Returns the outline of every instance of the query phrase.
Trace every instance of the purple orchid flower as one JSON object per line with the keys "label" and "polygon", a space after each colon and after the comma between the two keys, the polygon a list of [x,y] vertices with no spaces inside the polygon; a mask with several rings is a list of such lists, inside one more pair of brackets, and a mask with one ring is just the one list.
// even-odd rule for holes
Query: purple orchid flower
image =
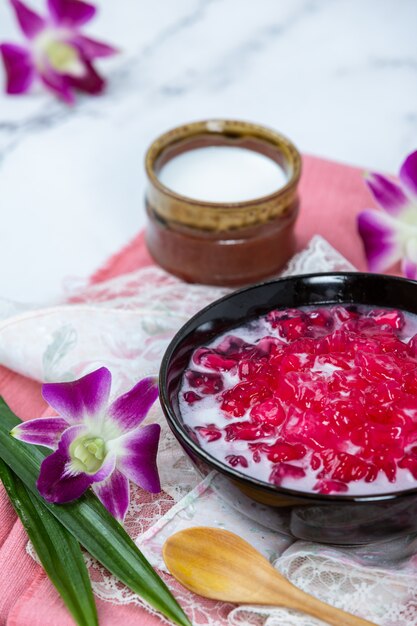
{"label": "purple orchid flower", "polygon": [[117,52],[115,48],[82,35],[78,29],[92,19],[96,12],[96,7],[81,0],[47,0],[49,15],[44,18],[28,7],[20,0],[10,0],[20,27],[28,41],[26,47],[10,43],[0,44],[0,50],[7,77],[6,90],[8,94],[21,94],[27,92],[36,77],[51,91],[61,99],[70,104],[74,103],[74,89],[93,94],[100,94],[105,86],[105,81],[97,72],[92,63],[94,59],[111,56]]}
{"label": "purple orchid flower", "polygon": [[408,278],[417,280],[417,150],[406,158],[400,169],[398,183],[378,173],[372,173],[367,176],[366,182],[376,201],[383,210],[366,209],[358,215],[358,229],[363,241],[369,270],[375,272],[382,272],[401,260],[403,274]]}
{"label": "purple orchid flower", "polygon": [[129,391],[108,405],[111,383],[111,372],[103,367],[73,382],[44,384],[42,390],[43,397],[60,416],[34,419],[17,425],[11,433],[16,438],[27,443],[49,447],[55,451],[42,462],[37,486],[42,496],[49,502],[64,503],[78,498],[91,486],[102,503],[116,519],[123,522],[129,503],[129,479],[152,494],[161,490],[156,461],[156,457],[161,427],[157,424],[139,426],[158,396],[158,390],[155,378],[144,378]]}

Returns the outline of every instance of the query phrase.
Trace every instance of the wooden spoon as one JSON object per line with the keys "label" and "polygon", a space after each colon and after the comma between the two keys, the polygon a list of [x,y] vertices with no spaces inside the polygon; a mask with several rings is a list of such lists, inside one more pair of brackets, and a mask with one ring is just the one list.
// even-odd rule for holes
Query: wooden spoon
{"label": "wooden spoon", "polygon": [[163,547],[163,557],[170,572],[185,587],[204,597],[239,604],[255,604],[280,606],[301,611],[324,621],[334,626],[375,626],[375,624],[333,607],[298,589],[285,578],[256,550],[248,543],[235,534],[224,530],[207,527],[195,527],[178,532],[168,538]]}

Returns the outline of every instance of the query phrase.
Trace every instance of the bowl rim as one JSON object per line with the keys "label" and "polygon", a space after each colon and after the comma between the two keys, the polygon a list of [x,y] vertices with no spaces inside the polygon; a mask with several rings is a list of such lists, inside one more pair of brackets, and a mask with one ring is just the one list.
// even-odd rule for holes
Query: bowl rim
{"label": "bowl rim", "polygon": [[[179,442],[184,444],[198,457],[218,472],[227,476],[233,480],[271,495],[278,495],[289,496],[299,501],[304,500],[312,503],[335,502],[346,503],[359,502],[368,503],[392,500],[399,497],[417,495],[417,479],[415,488],[372,494],[349,495],[331,494],[323,494],[300,491],[272,484],[246,474],[232,467],[228,466],[205,450],[191,438],[183,427],[171,405],[167,388],[167,379],[170,362],[177,348],[184,340],[191,330],[195,330],[195,323],[201,316],[223,302],[241,294],[272,284],[303,279],[304,280],[332,278],[352,278],[360,280],[378,279],[389,284],[405,284],[416,290],[417,297],[417,281],[401,277],[367,272],[349,271],[299,274],[269,280],[234,291],[214,301],[197,312],[179,329],[171,340],[163,356],[159,372],[159,398],[167,422]],[[407,309],[398,308],[403,312]]]}

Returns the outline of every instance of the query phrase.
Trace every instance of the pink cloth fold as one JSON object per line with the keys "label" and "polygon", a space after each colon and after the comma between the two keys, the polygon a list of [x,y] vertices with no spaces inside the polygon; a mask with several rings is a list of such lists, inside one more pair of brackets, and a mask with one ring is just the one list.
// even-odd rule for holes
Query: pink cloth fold
{"label": "pink cloth fold", "polygon": [[[326,239],[360,270],[366,269],[362,245],[356,230],[356,215],[363,209],[375,205],[364,183],[361,170],[348,166],[305,155],[303,162],[303,173],[300,186],[301,210],[296,230],[298,250],[302,249],[314,234],[320,234]],[[26,536],[9,503],[2,487],[0,486],[0,613],[0,626],[68,626],[74,623],[56,592],[41,569],[26,553]],[[0,393],[22,420],[39,416],[45,411],[46,406],[41,396],[38,384],[0,367]],[[132,241],[91,278],[92,282],[99,282],[153,263],[146,249],[143,233],[139,233]],[[160,619],[133,605],[116,606],[97,599],[97,604],[101,626],[134,625],[149,626],[161,624]]]}

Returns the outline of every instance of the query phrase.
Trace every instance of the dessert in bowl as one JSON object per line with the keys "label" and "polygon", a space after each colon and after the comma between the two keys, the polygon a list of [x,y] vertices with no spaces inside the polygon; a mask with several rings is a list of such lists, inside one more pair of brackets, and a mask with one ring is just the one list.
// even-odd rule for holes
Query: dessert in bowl
{"label": "dessert in bowl", "polygon": [[344,544],[367,543],[417,530],[417,346],[417,283],[392,277],[355,273],[335,273],[290,277],[241,290],[214,303],[193,317],[177,334],[165,354],[161,370],[161,400],[167,419],[177,438],[203,473],[217,469],[251,498],[276,508],[276,528],[298,538]]}

